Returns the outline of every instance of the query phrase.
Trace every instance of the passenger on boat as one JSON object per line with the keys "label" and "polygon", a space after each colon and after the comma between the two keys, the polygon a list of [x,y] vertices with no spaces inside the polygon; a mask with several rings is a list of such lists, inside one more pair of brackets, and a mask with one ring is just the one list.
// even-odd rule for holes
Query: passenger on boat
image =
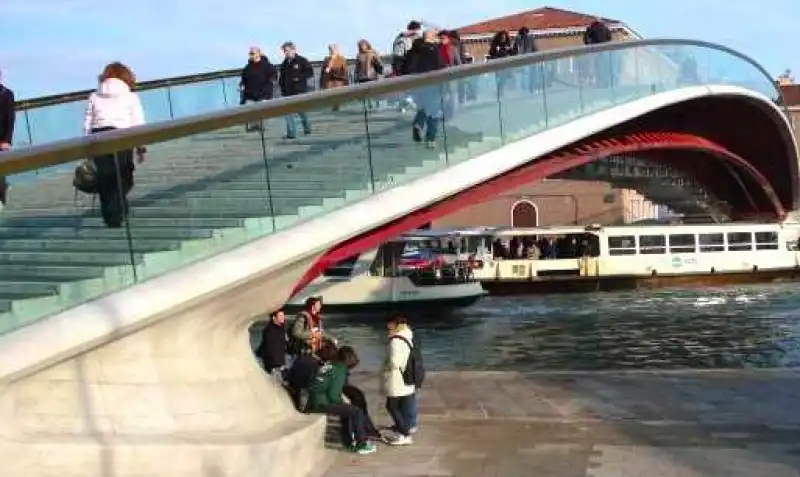
{"label": "passenger on boat", "polygon": [[517,259],[521,257],[520,248],[521,250],[521,242],[519,237],[515,236],[510,240],[509,249],[509,258],[513,259]]}
{"label": "passenger on boat", "polygon": [[360,408],[352,404],[345,403],[342,397],[349,370],[358,365],[359,360],[355,351],[352,347],[345,346],[339,350],[335,359],[321,367],[309,388],[309,408],[311,412],[323,413],[338,416],[341,422],[341,436],[342,444],[353,452],[360,454],[370,454],[376,452],[376,447],[369,440],[366,427],[366,417]]}
{"label": "passenger on boat", "polygon": [[297,356],[305,354],[309,354],[317,352],[325,341],[330,341],[336,344],[336,340],[323,332],[323,320],[321,315],[322,307],[322,301],[320,297],[311,297],[306,300],[304,310],[297,315],[291,329],[290,340],[290,350],[292,355]]}
{"label": "passenger on boat", "polygon": [[493,258],[498,259],[508,258],[508,253],[501,239],[498,238],[493,241],[492,246],[492,252]]}
{"label": "passenger on boat", "polygon": [[275,375],[280,376],[286,365],[287,343],[288,339],[285,323],[285,315],[283,310],[278,310],[270,315],[269,321],[262,331],[262,340],[256,352],[256,356],[260,359],[265,370],[269,373]]}
{"label": "passenger on boat", "polygon": [[543,259],[552,259],[556,258],[556,248],[551,237],[543,237],[538,241],[537,245],[540,251],[540,257]]}
{"label": "passenger on boat", "polygon": [[405,317],[398,315],[393,315],[387,323],[388,335],[387,352],[383,367],[382,389],[386,396],[386,408],[393,422],[391,429],[397,434],[385,440],[389,445],[409,445],[413,443],[412,435],[417,431],[417,412],[416,389],[415,384],[407,384],[404,375],[404,371],[409,364],[414,344],[413,333]]}

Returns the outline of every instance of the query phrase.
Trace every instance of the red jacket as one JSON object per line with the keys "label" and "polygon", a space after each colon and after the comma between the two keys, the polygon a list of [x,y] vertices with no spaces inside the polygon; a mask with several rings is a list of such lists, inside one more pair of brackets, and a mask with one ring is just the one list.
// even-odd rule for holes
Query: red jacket
{"label": "red jacket", "polygon": [[454,54],[454,49],[448,44],[439,44],[439,54],[443,64],[447,66],[453,66],[455,63]]}

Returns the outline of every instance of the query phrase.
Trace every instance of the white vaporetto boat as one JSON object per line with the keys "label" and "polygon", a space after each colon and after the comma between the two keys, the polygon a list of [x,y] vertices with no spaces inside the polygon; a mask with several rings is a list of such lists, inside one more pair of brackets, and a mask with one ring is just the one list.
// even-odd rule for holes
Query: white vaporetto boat
{"label": "white vaporetto boat", "polygon": [[308,297],[321,296],[326,313],[351,313],[393,311],[442,312],[471,305],[486,294],[480,283],[474,279],[468,265],[448,259],[435,248],[427,246],[428,237],[410,234],[383,244],[378,248],[349,258],[328,269],[289,301],[286,306],[290,310],[298,309]]}
{"label": "white vaporetto boat", "polygon": [[592,226],[541,227],[537,228],[475,228],[458,231],[426,232],[431,239],[438,237],[454,259],[471,262],[474,276],[490,294],[502,295],[540,293],[596,291],[674,286],[709,286],[778,281],[800,279],[799,224],[759,223],[729,223],[725,224]]}

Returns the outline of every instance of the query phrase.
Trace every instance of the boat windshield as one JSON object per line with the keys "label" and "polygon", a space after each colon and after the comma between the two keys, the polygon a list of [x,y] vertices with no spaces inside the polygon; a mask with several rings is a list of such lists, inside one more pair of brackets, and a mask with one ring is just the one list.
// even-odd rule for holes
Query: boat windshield
{"label": "boat windshield", "polygon": [[395,240],[382,244],[379,249],[371,270],[373,275],[388,277],[407,276],[418,285],[432,285],[466,281],[471,278],[469,267],[454,255],[449,253],[452,249],[449,243],[443,244],[436,239],[427,238],[423,240]]}
{"label": "boat windshield", "polygon": [[417,248],[426,249],[438,254],[446,256],[451,260],[464,260],[478,256],[482,256],[490,252],[492,240],[491,228],[482,227],[465,229],[439,230],[428,230],[411,232],[403,236],[402,240],[408,243],[407,250],[413,250]]}

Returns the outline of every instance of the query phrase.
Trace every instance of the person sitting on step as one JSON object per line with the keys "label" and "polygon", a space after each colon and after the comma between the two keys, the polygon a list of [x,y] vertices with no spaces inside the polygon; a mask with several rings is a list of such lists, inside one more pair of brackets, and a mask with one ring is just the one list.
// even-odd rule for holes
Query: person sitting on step
{"label": "person sitting on step", "polygon": [[374,444],[369,440],[365,413],[357,406],[344,402],[343,393],[348,371],[358,365],[359,360],[353,347],[345,346],[338,350],[336,359],[320,368],[314,380],[309,388],[309,408],[311,412],[323,413],[340,417],[342,444],[353,452],[360,454],[370,454],[376,451]]}

